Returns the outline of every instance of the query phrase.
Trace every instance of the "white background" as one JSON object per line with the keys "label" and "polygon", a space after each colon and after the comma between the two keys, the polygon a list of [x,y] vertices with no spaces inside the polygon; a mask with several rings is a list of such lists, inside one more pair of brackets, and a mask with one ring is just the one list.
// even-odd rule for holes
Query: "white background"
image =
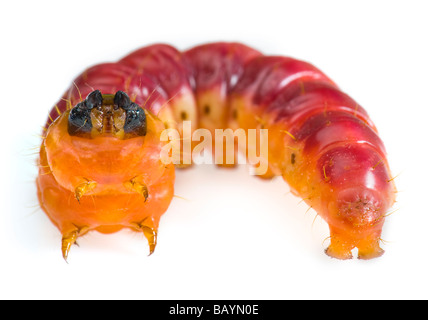
{"label": "white background", "polygon": [[[1,130],[0,299],[259,299],[367,299],[428,298],[428,241],[427,168],[428,64],[427,59],[428,5],[423,1],[221,1],[7,1],[0,4],[1,60]],[[368,111],[386,145],[399,192],[396,212],[387,218],[383,235],[385,256],[371,261],[340,261],[329,258],[322,252],[328,243],[328,228],[320,218],[314,221],[315,213],[288,192],[288,187],[281,179],[265,182],[248,175],[246,166],[233,170],[221,170],[205,165],[177,174],[176,194],[187,199],[175,198],[160,224],[159,241],[155,254],[147,258],[148,247],[142,235],[126,231],[110,235],[91,233],[79,240],[80,247],[72,247],[67,265],[60,254],[60,234],[37,206],[35,179],[36,174],[35,159],[41,131],[49,110],[77,74],[90,65],[118,59],[138,47],[156,42],[167,42],[182,50],[195,45],[216,40],[241,41],[266,53],[286,55],[311,62],[327,74]]]}

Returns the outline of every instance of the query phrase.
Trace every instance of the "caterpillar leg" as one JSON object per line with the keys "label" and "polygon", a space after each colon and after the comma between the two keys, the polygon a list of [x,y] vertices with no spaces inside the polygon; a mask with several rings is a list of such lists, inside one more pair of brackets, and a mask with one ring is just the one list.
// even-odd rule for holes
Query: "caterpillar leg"
{"label": "caterpillar leg", "polygon": [[331,257],[343,260],[350,259],[352,258],[352,254],[351,250],[355,247],[353,241],[351,241],[346,237],[338,233],[331,231],[330,240],[330,244],[329,246],[325,251],[326,254]]}
{"label": "caterpillar leg", "polygon": [[62,249],[62,255],[65,261],[67,262],[68,255],[70,250],[71,246],[76,243],[76,240],[78,236],[77,230],[73,232],[65,235],[63,235],[62,240],[61,251]]}
{"label": "caterpillar leg", "polygon": [[138,232],[143,232],[144,235],[148,242],[150,252],[149,255],[153,254],[157,244],[157,228],[158,222],[153,219],[148,218],[144,218],[141,222],[133,223],[132,225],[133,229],[137,231]]}
{"label": "caterpillar leg", "polygon": [[379,245],[380,238],[378,232],[374,232],[363,238],[357,234],[351,234],[338,231],[330,227],[330,239],[331,241],[329,247],[325,250],[326,254],[331,257],[344,260],[352,258],[352,254],[351,250],[358,247],[358,258],[366,260],[375,258],[380,256],[385,252]]}
{"label": "caterpillar leg", "polygon": [[62,255],[65,261],[67,262],[68,255],[72,245],[77,243],[76,241],[78,237],[86,233],[89,229],[84,227],[85,228],[78,228],[74,226],[72,226],[71,231],[65,232],[64,232],[62,237],[61,246]]}
{"label": "caterpillar leg", "polygon": [[379,242],[380,238],[368,238],[370,239],[365,239],[359,242],[358,247],[358,258],[361,259],[366,260],[371,259],[382,256],[384,252],[384,250],[379,246]]}

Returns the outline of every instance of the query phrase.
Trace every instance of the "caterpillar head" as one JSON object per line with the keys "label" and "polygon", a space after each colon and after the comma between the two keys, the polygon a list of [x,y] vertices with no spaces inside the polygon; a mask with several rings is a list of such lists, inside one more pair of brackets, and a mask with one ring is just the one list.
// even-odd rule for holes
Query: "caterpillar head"
{"label": "caterpillar head", "polygon": [[126,93],[119,91],[115,94],[102,94],[97,90],[90,93],[85,100],[78,103],[70,110],[64,113],[49,127],[44,144],[48,163],[54,177],[61,186],[75,193],[77,199],[84,194],[99,194],[108,193],[113,190],[127,192],[141,192],[147,197],[147,185],[155,182],[163,173],[165,166],[159,159],[162,143],[159,138],[164,126],[163,122],[151,113],[132,102]]}
{"label": "caterpillar head", "polygon": [[90,93],[86,99],[72,108],[68,116],[68,132],[70,136],[91,137],[93,138],[99,135],[111,135],[121,139],[125,139],[140,136],[145,136],[147,132],[147,122],[144,110],[135,103],[131,101],[127,94],[122,91],[118,91],[115,95],[103,95],[97,90]]}

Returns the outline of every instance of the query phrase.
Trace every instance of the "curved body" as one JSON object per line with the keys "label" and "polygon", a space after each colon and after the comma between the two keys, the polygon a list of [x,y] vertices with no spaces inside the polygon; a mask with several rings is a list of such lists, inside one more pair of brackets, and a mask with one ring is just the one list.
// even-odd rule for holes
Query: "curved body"
{"label": "curved body", "polygon": [[[327,76],[311,64],[287,57],[267,56],[254,49],[238,43],[211,43],[180,52],[169,45],[157,44],[142,48],[113,63],[105,63],[91,67],[79,75],[50,113],[40,153],[40,171],[37,179],[38,193],[41,206],[63,235],[62,249],[64,258],[78,237],[91,230],[113,232],[125,227],[143,232],[148,239],[151,252],[155,249],[159,219],[167,209],[173,195],[174,165],[160,160],[160,154],[168,142],[161,138],[165,129],[176,129],[180,136],[175,142],[181,151],[177,167],[188,166],[183,157],[197,147],[193,142],[187,152],[182,142],[185,129],[183,123],[190,121],[193,130],[204,127],[214,137],[218,129],[267,131],[269,136],[258,145],[248,143],[242,152],[259,151],[264,145],[268,153],[262,157],[268,169],[259,175],[264,178],[281,175],[290,186],[293,193],[301,197],[330,225],[331,242],[326,252],[330,256],[342,259],[352,258],[351,250],[357,246],[359,258],[370,259],[383,254],[379,242],[386,213],[394,203],[395,191],[382,142],[366,111],[347,95]],[[125,112],[110,100],[116,92],[125,92],[133,102],[144,110],[145,131],[144,136],[136,134],[124,124]],[[70,129],[71,114],[73,108],[86,116],[92,124],[84,135],[72,136]],[[95,91],[99,90],[103,94],[97,109],[84,98]],[[234,164],[216,161],[222,165],[229,166]],[[128,107],[124,107],[128,119]]]}

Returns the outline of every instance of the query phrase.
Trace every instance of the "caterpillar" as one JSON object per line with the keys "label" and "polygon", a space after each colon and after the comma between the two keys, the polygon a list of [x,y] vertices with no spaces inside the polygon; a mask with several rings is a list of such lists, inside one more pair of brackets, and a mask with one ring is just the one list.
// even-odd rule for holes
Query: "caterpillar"
{"label": "caterpillar", "polygon": [[[225,161],[230,150],[234,158],[239,148],[249,159],[251,154],[260,156],[255,168],[259,177],[267,179],[280,175],[289,185],[292,193],[300,197],[329,224],[330,243],[325,251],[327,255],[340,259],[352,258],[352,249],[358,248],[358,259],[369,259],[381,256],[384,251],[380,246],[382,228],[388,211],[395,201],[395,187],[386,157],[386,152],[377,130],[364,109],[333,82],[328,76],[311,64],[288,57],[266,55],[243,44],[232,42],[218,42],[200,45],[182,52],[167,44],[155,44],[138,49],[116,62],[98,64],[87,69],[77,77],[50,112],[45,127],[38,160],[39,170],[36,182],[40,206],[62,234],[61,252],[65,260],[77,239],[92,230],[110,234],[126,227],[141,233],[147,238],[151,255],[156,247],[160,218],[167,209],[174,195],[175,167],[190,167],[194,161],[187,156],[199,147],[195,140],[186,144],[185,132],[190,129],[190,138],[199,130],[203,130],[204,141],[211,150],[216,164],[227,167],[234,165],[234,161]],[[242,146],[236,143],[238,130],[248,135],[254,130],[256,139]],[[232,137],[219,147],[215,138],[219,131],[232,133]],[[264,139],[262,132],[269,133]]]}

